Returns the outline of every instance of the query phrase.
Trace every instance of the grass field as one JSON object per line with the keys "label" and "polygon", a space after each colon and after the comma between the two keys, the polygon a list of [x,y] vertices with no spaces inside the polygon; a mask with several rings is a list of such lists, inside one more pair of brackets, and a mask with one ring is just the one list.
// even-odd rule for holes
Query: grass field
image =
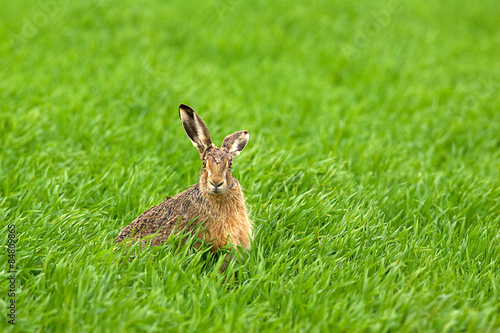
{"label": "grass field", "polygon": [[[498,28],[499,1],[332,1],[142,1],[21,1],[3,3],[0,13],[0,209],[2,252],[0,256],[0,332],[262,332],[500,332],[500,32]],[[246,128],[250,133],[249,145],[234,162],[234,173],[243,186],[256,231],[253,249],[245,260],[219,275],[214,261],[202,253],[155,248],[139,253],[134,261],[120,263],[127,255],[113,252],[116,234],[141,212],[197,182],[202,162],[183,130],[177,112],[180,103],[189,104],[204,118],[217,145],[229,133]],[[12,223],[16,231],[16,326],[8,324],[9,286],[7,240]]]}

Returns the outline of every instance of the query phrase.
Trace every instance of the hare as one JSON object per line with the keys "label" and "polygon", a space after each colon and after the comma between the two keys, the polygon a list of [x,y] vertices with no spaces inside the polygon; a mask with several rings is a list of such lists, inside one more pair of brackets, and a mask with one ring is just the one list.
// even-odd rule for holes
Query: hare
{"label": "hare", "polygon": [[[173,197],[168,197],[159,204],[145,211],[119,233],[116,239],[116,243],[121,243],[128,239],[134,242],[140,240],[143,247],[149,244],[153,246],[163,245],[172,233],[189,234],[198,233],[198,237],[211,244],[210,251],[214,252],[230,243],[246,249],[250,249],[250,239],[252,235],[252,225],[247,215],[245,200],[239,182],[232,176],[231,169],[234,157],[239,155],[246,145],[249,139],[248,131],[238,131],[228,136],[223,140],[221,148],[216,147],[212,142],[209,131],[204,122],[194,110],[187,105],[181,104],[179,108],[179,115],[187,135],[198,150],[203,164],[203,169],[198,183]],[[201,244],[199,242],[194,245],[198,248]],[[225,270],[226,261],[221,270]]]}

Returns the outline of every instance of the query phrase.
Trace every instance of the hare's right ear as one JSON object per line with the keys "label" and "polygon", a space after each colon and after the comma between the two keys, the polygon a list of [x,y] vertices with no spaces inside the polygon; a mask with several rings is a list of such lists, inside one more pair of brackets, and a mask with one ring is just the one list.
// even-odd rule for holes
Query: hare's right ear
{"label": "hare's right ear", "polygon": [[202,159],[208,149],[212,147],[212,143],[209,131],[207,127],[201,118],[197,114],[193,109],[186,105],[181,104],[179,108],[179,115],[186,133],[194,145],[198,150]]}
{"label": "hare's right ear", "polygon": [[223,141],[222,146],[220,146],[233,156],[238,156],[240,153],[245,147],[248,142],[249,138],[249,136],[248,131],[244,130],[245,131],[239,131],[227,136]]}

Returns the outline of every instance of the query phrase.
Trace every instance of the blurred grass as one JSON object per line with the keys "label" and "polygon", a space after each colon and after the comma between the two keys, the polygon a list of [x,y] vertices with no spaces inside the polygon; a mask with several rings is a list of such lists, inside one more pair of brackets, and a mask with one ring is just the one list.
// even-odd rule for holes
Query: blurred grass
{"label": "blurred grass", "polygon": [[[380,1],[314,1],[306,4],[294,1],[225,1],[199,2],[119,1],[29,2],[4,3],[0,17],[0,206],[2,245],[7,243],[7,224],[16,224],[18,281],[16,329],[24,332],[53,331],[84,332],[169,331],[413,331],[500,331],[499,270],[500,161],[499,34],[497,27],[499,5],[495,1],[469,2],[402,1],[395,7]],[[172,253],[166,248],[148,250],[130,263],[119,264],[120,254],[113,254],[113,242],[119,230],[144,210],[196,182],[200,168],[199,157],[182,130],[177,113],[179,103],[190,104],[205,120],[218,144],[225,135],[244,128],[250,131],[250,143],[235,163],[235,174],[244,187],[256,229],[255,245],[244,264],[231,266],[225,277],[240,271],[237,285],[216,273],[201,254]],[[6,309],[7,290],[6,253],[1,255],[0,307]],[[14,331],[2,314],[0,330]]]}

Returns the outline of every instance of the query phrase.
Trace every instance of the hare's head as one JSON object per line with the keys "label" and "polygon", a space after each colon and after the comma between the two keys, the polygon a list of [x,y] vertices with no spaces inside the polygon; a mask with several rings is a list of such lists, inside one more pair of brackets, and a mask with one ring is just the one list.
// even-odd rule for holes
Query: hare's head
{"label": "hare's head", "polygon": [[248,142],[249,136],[248,131],[242,131],[236,132],[226,137],[223,141],[221,148],[216,147],[212,143],[209,131],[204,122],[194,110],[187,105],[181,104],[179,108],[179,114],[184,128],[188,136],[194,145],[198,150],[203,163],[203,172],[200,179],[201,190],[206,193],[213,194],[224,194],[238,183],[232,175],[231,172],[233,157],[237,156],[244,148]]}

